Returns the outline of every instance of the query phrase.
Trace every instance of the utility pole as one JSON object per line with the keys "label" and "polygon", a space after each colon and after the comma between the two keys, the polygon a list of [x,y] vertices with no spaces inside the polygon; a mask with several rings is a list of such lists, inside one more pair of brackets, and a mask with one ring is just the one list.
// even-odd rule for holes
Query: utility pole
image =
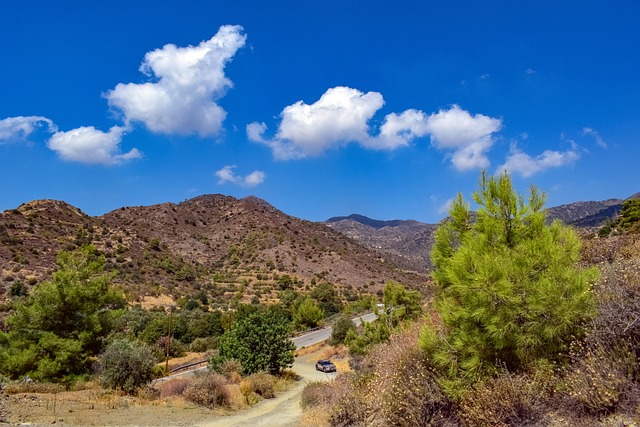
{"label": "utility pole", "polygon": [[165,365],[165,369],[167,376],[169,373],[168,364],[171,346],[172,334],[172,320],[173,306],[169,306],[169,312],[168,334],[168,338],[166,342],[166,346],[165,350],[166,352]]}

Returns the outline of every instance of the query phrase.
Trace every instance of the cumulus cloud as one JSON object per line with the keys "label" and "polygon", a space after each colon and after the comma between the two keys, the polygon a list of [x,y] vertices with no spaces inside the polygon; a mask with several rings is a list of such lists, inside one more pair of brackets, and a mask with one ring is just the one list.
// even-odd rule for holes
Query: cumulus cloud
{"label": "cumulus cloud", "polygon": [[428,130],[427,123],[427,115],[421,111],[412,109],[399,114],[393,113],[387,115],[384,120],[383,124],[381,125],[379,135],[370,138],[362,142],[362,145],[368,148],[392,150],[403,146],[407,146],[409,142],[416,138],[425,136]]}
{"label": "cumulus cloud", "polygon": [[569,165],[575,163],[580,157],[578,146],[574,143],[569,150],[562,152],[558,151],[546,150],[541,154],[535,157],[523,152],[513,143],[510,153],[507,157],[506,162],[498,168],[498,173],[505,171],[509,173],[517,173],[526,178],[543,171],[550,169]]}
{"label": "cumulus cloud", "polygon": [[265,144],[271,148],[275,158],[283,160],[317,156],[332,148],[355,142],[367,148],[381,150],[391,150],[406,145],[415,138],[425,134],[426,115],[418,110],[408,110],[400,114],[389,114],[385,118],[378,135],[372,136],[369,122],[375,114],[385,104],[381,94],[377,92],[364,93],[356,89],[345,87],[329,88],[314,104],[307,104],[301,101],[286,107],[280,115],[281,121],[275,136],[270,139],[263,137],[267,127],[264,123],[253,122],[247,126],[247,136],[252,141]]}
{"label": "cumulus cloud", "polygon": [[114,165],[123,163],[129,160],[141,158],[142,156],[141,152],[135,148],[124,154],[120,153],[120,145],[123,135],[127,129],[123,127],[114,126],[107,132],[100,131],[92,126],[82,127],[65,132],[61,131],[54,134],[48,141],[47,146],[58,154],[64,160],[90,164]]}
{"label": "cumulus cloud", "polygon": [[264,172],[257,170],[251,173],[244,177],[236,175],[233,170],[237,167],[234,165],[228,165],[219,170],[214,173],[219,179],[218,184],[223,184],[228,182],[246,187],[254,187],[264,182],[266,176]]}
{"label": "cumulus cloud", "polygon": [[487,168],[490,164],[487,153],[494,143],[494,134],[502,128],[502,120],[479,114],[472,116],[469,112],[462,109],[457,105],[453,105],[449,110],[442,110],[429,116],[426,123],[426,130],[430,136],[432,145],[438,149],[444,150],[450,153],[453,166],[458,170],[463,171],[478,168]]}
{"label": "cumulus cloud", "polygon": [[39,128],[45,127],[48,132],[52,133],[57,131],[57,126],[49,118],[38,116],[18,116],[16,117],[11,117],[0,120],[0,144],[25,140]]}
{"label": "cumulus cloud", "polygon": [[147,53],[139,70],[152,80],[141,84],[131,83],[125,84],[121,83],[105,95],[111,107],[121,111],[126,122],[140,122],[153,132],[165,134],[197,134],[204,137],[218,134],[227,113],[216,103],[233,84],[224,74],[224,67],[245,43],[246,37],[241,26],[222,26],[212,38],[202,42],[197,46],[178,47],[171,44]]}
{"label": "cumulus cloud", "polygon": [[607,144],[600,135],[597,131],[589,127],[585,127],[584,129],[583,127],[583,135],[587,136],[591,136],[595,139],[596,145],[597,145],[602,148],[607,148],[608,146]]}

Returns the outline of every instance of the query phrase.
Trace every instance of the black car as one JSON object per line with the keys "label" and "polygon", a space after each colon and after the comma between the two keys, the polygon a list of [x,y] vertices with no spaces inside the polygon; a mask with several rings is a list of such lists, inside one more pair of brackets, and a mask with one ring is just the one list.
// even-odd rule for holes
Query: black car
{"label": "black car", "polygon": [[336,366],[329,360],[318,360],[315,366],[317,371],[321,371],[326,373],[329,372],[336,372]]}

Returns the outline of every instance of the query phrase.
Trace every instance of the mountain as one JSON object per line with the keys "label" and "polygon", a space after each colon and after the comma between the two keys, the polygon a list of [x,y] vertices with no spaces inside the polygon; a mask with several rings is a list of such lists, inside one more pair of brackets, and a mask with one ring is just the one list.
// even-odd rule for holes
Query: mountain
{"label": "mountain", "polygon": [[[426,273],[431,268],[430,255],[431,249],[434,239],[434,233],[438,226],[437,224],[428,224],[410,220],[397,220],[385,221],[372,219],[362,215],[354,214],[347,216],[341,216],[328,219],[325,224],[368,247],[384,254],[396,256],[395,260],[398,264],[417,271]],[[600,227],[606,221],[615,217],[620,211],[624,200],[618,199],[611,199],[602,201],[576,202],[546,209],[549,221],[557,219],[567,224],[582,228]],[[627,199],[640,198],[640,193],[637,193]]]}
{"label": "mountain", "polygon": [[391,254],[397,257],[396,262],[408,268],[425,273],[430,269],[430,249],[433,243],[433,236],[438,225],[422,223],[412,220],[399,220],[385,221],[375,220],[361,215],[354,214],[344,217],[334,217],[327,220],[325,224],[368,247],[386,254]]}
{"label": "mountain", "polygon": [[149,295],[172,294],[176,298],[195,294],[223,302],[238,299],[248,302],[252,299],[267,302],[277,299],[276,290],[296,286],[300,289],[309,289],[316,283],[327,281],[334,284],[344,298],[349,299],[363,292],[377,292],[390,278],[414,287],[423,286],[428,277],[421,271],[413,271],[394,262],[395,255],[374,251],[321,223],[314,223],[286,215],[263,200],[253,197],[241,199],[220,195],[203,195],[177,204],[167,203],[149,206],[124,207],[98,217],[91,217],[63,201],[43,200],[26,203],[15,209],[0,213],[0,262],[2,278],[0,285],[0,302],[4,299],[11,284],[19,280],[30,286],[48,277],[55,266],[55,254],[61,250],[70,250],[90,242],[106,255],[108,269],[117,272],[115,281],[133,301]]}
{"label": "mountain", "polygon": [[567,224],[579,227],[595,227],[600,226],[608,219],[615,217],[620,211],[624,200],[616,199],[611,199],[597,202],[596,201],[578,202],[550,208],[547,211],[549,219],[559,219]]}

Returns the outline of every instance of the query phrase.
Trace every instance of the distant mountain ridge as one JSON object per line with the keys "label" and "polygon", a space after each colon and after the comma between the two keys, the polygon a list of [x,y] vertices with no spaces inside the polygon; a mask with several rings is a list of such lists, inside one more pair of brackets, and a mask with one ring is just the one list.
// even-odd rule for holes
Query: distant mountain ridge
{"label": "distant mountain ridge", "polygon": [[[433,234],[437,228],[438,224],[429,224],[411,220],[393,220],[387,221],[372,219],[360,214],[333,217],[325,221],[328,226],[369,247],[384,253],[391,253],[405,258],[408,267],[421,271],[428,271],[431,265],[430,254],[434,238]],[[583,228],[600,226],[606,221],[615,217],[620,211],[624,200],[618,199],[609,199],[602,201],[596,201],[576,202],[548,208],[547,213],[549,221],[557,219],[567,224]],[[640,193],[636,193],[627,199],[640,198]]]}

